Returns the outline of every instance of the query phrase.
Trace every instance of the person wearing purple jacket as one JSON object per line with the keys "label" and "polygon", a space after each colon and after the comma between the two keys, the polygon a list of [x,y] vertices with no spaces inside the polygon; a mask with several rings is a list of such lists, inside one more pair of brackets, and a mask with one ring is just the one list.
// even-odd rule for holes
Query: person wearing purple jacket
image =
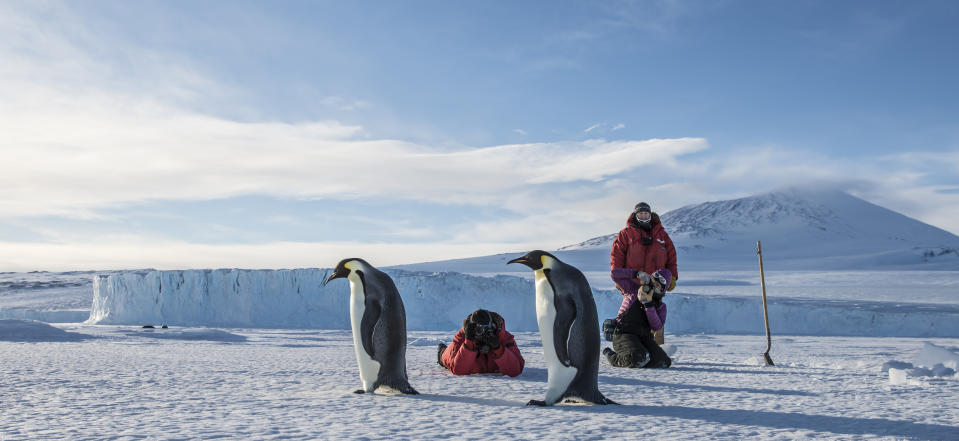
{"label": "person wearing purple jacket", "polygon": [[665,368],[671,366],[671,360],[654,339],[652,331],[663,329],[666,316],[666,305],[662,302],[662,298],[672,279],[669,269],[660,269],[651,275],[626,268],[613,268],[611,272],[611,276],[624,297],[616,319],[617,323],[612,336],[613,349],[605,348],[602,352],[613,367],[650,368]]}

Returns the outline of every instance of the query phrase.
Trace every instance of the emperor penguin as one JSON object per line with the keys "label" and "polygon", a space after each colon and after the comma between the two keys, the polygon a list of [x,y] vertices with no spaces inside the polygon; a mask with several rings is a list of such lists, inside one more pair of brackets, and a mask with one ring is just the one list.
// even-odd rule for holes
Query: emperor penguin
{"label": "emperor penguin", "polygon": [[347,278],[350,283],[350,314],[355,353],[359,368],[363,388],[354,393],[372,393],[379,389],[383,392],[390,393],[419,394],[408,382],[405,357],[407,342],[405,309],[397,288],[391,278],[362,259],[356,258],[350,258],[340,261],[324,284],[338,278]]}
{"label": "emperor penguin", "polygon": [[590,287],[584,275],[578,269],[563,262],[548,252],[536,250],[508,262],[525,264],[534,271],[537,322],[541,336],[548,377],[545,401],[531,400],[528,405],[550,406],[558,402],[597,404],[617,404],[603,395],[598,389],[598,375],[600,351],[600,338],[597,311]]}

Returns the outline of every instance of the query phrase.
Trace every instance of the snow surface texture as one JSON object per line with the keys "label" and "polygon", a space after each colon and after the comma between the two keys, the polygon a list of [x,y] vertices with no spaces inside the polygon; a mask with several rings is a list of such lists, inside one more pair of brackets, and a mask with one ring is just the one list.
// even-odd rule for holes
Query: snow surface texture
{"label": "snow surface texture", "polygon": [[[828,337],[781,338],[772,352],[776,367],[762,365],[763,337],[689,335],[666,338],[678,348],[673,368],[665,370],[616,369],[601,361],[599,389],[622,406],[559,406],[544,408],[523,406],[530,399],[542,399],[546,389],[546,371],[538,333],[518,332],[516,340],[528,364],[519,378],[490,375],[454,376],[436,364],[435,341],[450,341],[451,333],[412,331],[407,364],[411,383],[422,396],[354,395],[359,380],[349,331],[225,329],[201,339],[175,338],[207,329],[143,329],[123,326],[7,324],[5,329],[18,328],[31,342],[0,340],[0,439],[523,439],[580,440],[609,439],[910,439],[959,440],[959,413],[952,404],[959,395],[959,377],[905,373],[902,382],[893,381],[884,366],[894,359],[920,367],[957,358],[959,339]],[[51,329],[79,337],[70,341],[48,336]],[[168,332],[171,338],[155,338]]]}
{"label": "snow surface texture", "polygon": [[[349,284],[335,281],[324,287],[323,282],[332,273],[330,269],[270,270],[231,270],[157,271],[100,276],[95,280],[93,305],[88,324],[159,324],[194,326],[349,329]],[[775,298],[768,305],[771,326],[775,335],[959,337],[959,305],[829,299]],[[464,317],[479,307],[501,312],[510,330],[533,331],[537,329],[533,286],[531,281],[513,276],[479,277],[455,273],[422,273],[388,270],[403,297],[409,330],[453,330],[459,328]],[[760,334],[765,333],[760,295],[753,296],[699,295],[674,292],[665,297],[669,312],[666,327],[667,333]],[[620,294],[612,290],[593,290],[600,319],[614,317],[622,300]]]}

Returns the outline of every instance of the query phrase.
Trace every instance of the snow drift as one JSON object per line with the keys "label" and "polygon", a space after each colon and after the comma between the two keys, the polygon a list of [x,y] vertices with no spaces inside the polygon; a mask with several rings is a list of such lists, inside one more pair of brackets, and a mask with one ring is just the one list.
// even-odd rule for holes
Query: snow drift
{"label": "snow drift", "polygon": [[[87,323],[136,325],[161,324],[186,326],[349,329],[349,290],[347,281],[335,281],[323,286],[332,269],[258,270],[199,270],[134,272],[96,276],[93,287],[93,305]],[[532,281],[512,276],[480,277],[451,272],[435,273],[386,270],[396,284],[405,304],[408,329],[450,331],[459,328],[464,317],[477,308],[491,309],[503,314],[511,331],[537,331]],[[778,335],[959,337],[959,306],[834,300],[780,299],[771,300],[769,305],[770,321],[773,333]],[[732,297],[672,293],[666,297],[669,313],[667,333],[688,333],[764,334],[760,297]],[[600,320],[616,315],[621,299],[618,292],[610,290],[593,290]]]}
{"label": "snow drift", "polygon": [[81,341],[90,338],[86,335],[66,331],[42,322],[32,320],[0,319],[0,341],[17,342],[56,342]]}

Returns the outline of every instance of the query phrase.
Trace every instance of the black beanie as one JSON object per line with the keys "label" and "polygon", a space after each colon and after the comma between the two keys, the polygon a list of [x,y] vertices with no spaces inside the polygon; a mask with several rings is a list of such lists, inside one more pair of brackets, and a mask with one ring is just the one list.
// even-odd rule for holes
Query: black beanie
{"label": "black beanie", "polygon": [[636,205],[634,209],[634,213],[643,211],[647,212],[651,212],[650,205],[645,202],[641,202],[637,204]]}

